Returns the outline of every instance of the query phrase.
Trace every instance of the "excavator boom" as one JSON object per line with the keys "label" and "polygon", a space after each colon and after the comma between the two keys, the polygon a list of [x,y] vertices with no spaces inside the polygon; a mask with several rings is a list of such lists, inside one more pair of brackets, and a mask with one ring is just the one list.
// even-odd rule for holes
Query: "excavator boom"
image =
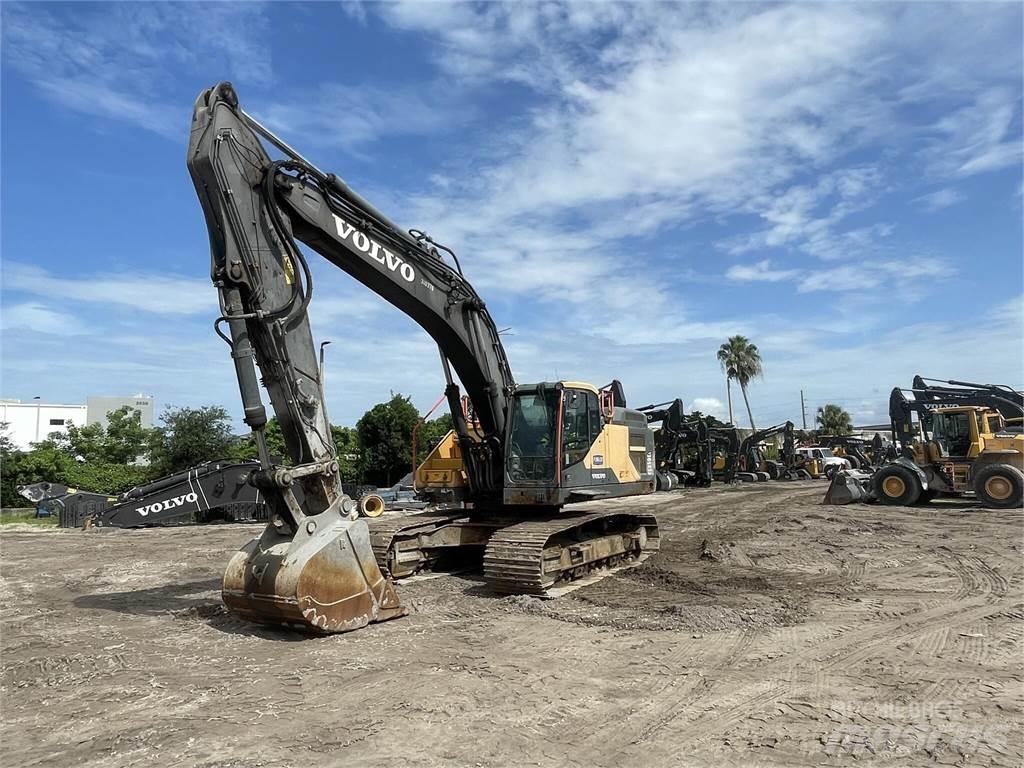
{"label": "excavator boom", "polygon": [[[259,445],[260,467],[252,473],[251,483],[261,489],[269,507],[270,522],[260,539],[251,542],[233,557],[223,578],[224,603],[241,615],[257,621],[293,625],[324,632],[345,631],[404,614],[393,585],[381,572],[373,555],[366,524],[356,518],[356,503],[344,494],[306,308],[312,296],[311,273],[291,237],[288,223],[273,202],[274,166],[247,124],[231,85],[221,84],[201,94],[194,107],[187,163],[206,218],[211,248],[211,276],[219,294],[221,313],[215,327],[231,349],[246,419]],[[285,467],[272,465],[264,438],[267,416],[260,390],[260,377],[280,423],[292,465]]]}

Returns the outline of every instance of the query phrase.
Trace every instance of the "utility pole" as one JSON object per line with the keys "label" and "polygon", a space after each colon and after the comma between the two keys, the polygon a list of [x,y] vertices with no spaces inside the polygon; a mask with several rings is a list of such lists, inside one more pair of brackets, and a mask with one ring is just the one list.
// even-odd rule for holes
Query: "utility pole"
{"label": "utility pole", "polygon": [[806,432],[807,429],[807,417],[804,396],[802,388],[800,391],[801,407],[803,428]]}

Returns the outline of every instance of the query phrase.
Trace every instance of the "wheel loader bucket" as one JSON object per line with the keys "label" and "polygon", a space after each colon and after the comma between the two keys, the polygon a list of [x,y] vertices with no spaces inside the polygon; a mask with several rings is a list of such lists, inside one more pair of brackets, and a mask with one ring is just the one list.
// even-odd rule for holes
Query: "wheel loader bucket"
{"label": "wheel loader bucket", "polygon": [[871,479],[872,473],[856,470],[840,470],[834,473],[823,501],[824,504],[841,505],[871,500]]}
{"label": "wheel loader bucket", "polygon": [[260,538],[252,541],[233,556],[224,575],[222,595],[226,607],[242,618],[259,623],[282,625],[316,633],[339,633],[358,629],[368,624],[403,616],[408,612],[400,603],[394,585],[379,569],[370,544],[368,527],[363,520],[350,520],[330,511],[306,519],[295,536],[283,536],[271,523]]}

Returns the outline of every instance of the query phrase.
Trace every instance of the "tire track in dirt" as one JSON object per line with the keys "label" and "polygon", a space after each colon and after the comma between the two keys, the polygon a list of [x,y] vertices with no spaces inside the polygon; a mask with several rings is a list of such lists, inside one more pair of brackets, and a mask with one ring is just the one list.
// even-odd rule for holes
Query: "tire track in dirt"
{"label": "tire track in dirt", "polygon": [[[956,611],[965,600],[983,601],[973,614],[977,614],[976,619],[982,619],[988,605],[1001,599],[1006,595],[1007,581],[1001,577],[985,562],[977,557],[963,558],[948,548],[940,547],[938,551],[948,556],[944,564],[956,573],[961,581],[961,588],[950,598],[938,606],[905,617],[905,621],[897,622],[890,636],[868,638],[862,646],[823,666],[840,670],[845,670],[864,661],[881,649],[896,642],[912,642],[923,634],[928,634],[931,630],[923,631],[917,628],[924,622],[930,623],[929,616],[934,615],[936,619],[945,617],[952,609]],[[962,622],[951,622],[951,626],[969,621],[965,616]]]}
{"label": "tire track in dirt", "polygon": [[[758,514],[789,506],[803,497],[818,496],[818,489],[794,488],[781,497],[767,489],[752,485],[750,487],[713,494],[701,489],[688,490],[681,503],[671,510],[660,509],[662,505],[637,505],[639,509],[659,515],[659,524],[662,529],[662,535],[680,532],[685,524],[698,521],[708,524],[742,522],[717,513],[725,511],[731,512],[760,496],[772,500],[756,511],[748,510],[744,512],[745,516],[756,518]],[[751,525],[759,525],[764,522],[759,519]]]}
{"label": "tire track in dirt", "polygon": [[[656,721],[636,735],[620,737],[611,745],[622,758],[631,746],[644,743],[671,723],[688,714],[696,714],[687,723],[685,731],[690,742],[728,729],[753,712],[770,704],[776,704],[793,690],[793,682],[784,673],[804,663],[819,663],[822,670],[846,671],[882,648],[910,641],[934,630],[935,623],[948,620],[951,626],[982,620],[992,612],[992,606],[1005,596],[1006,579],[993,577],[991,567],[973,558],[969,563],[954,555],[947,564],[961,578],[961,588],[941,605],[919,611],[903,618],[852,631],[760,666],[755,671],[760,673],[760,680],[753,684],[740,682],[722,686],[704,707],[705,712],[724,705],[725,709],[707,718],[693,712],[695,701],[681,700],[658,702]],[[774,672],[784,675],[764,682],[765,675]],[[752,693],[747,693],[751,687],[758,688]]]}
{"label": "tire track in dirt", "polygon": [[[680,709],[693,707],[714,691],[717,681],[709,678],[702,674],[699,682],[694,688],[689,696],[681,700],[677,699],[675,705],[668,708],[658,714],[658,719],[646,727],[633,743],[640,743],[645,739],[647,734],[659,731],[679,716]],[[711,673],[729,670],[742,660],[754,640],[757,633],[745,630],[730,648],[725,657],[710,668]]]}
{"label": "tire track in dirt", "polygon": [[[661,702],[667,699],[681,703],[698,701],[710,692],[713,683],[707,679],[706,673],[732,667],[742,658],[758,634],[750,630],[740,630],[731,637],[722,657],[705,666],[700,663],[710,649],[706,645],[694,656],[692,645],[685,644],[660,659],[658,665],[666,667],[668,671],[664,683],[655,690],[647,689],[640,705],[632,707],[624,716],[619,712],[610,712],[603,718],[590,720],[582,727],[566,731],[565,735],[568,741],[582,745],[589,744],[613,728],[620,728],[630,721],[639,719],[662,718],[666,715],[661,710]],[[688,666],[703,670],[687,676],[687,685],[681,690],[674,683],[674,671],[678,669],[682,661],[688,662]],[[693,676],[698,679],[691,683]]]}
{"label": "tire track in dirt", "polygon": [[[961,604],[922,612],[914,618],[870,630],[856,631],[853,636],[843,637],[805,651],[758,668],[760,673],[785,672],[790,668],[816,659],[815,653],[842,654],[831,662],[824,665],[824,669],[848,667],[847,658],[853,654],[872,653],[879,646],[897,644],[918,633],[920,626],[947,618],[954,619],[956,623],[980,619],[991,609],[987,601],[966,612]],[[724,687],[717,693],[717,700],[708,701],[705,712],[725,704],[726,709],[708,717],[697,717],[687,722],[685,731],[689,744],[717,733],[723,733],[751,714],[771,704],[777,704],[786,697],[797,692],[792,682],[784,678],[773,678],[766,683],[763,678],[754,684],[740,683]],[[693,709],[687,701],[673,716],[663,719],[643,732],[641,739],[635,737],[624,743],[619,739],[617,757],[623,757],[629,746],[643,743],[672,722]],[[751,687],[762,689],[748,694]],[[855,649],[846,654],[842,652],[851,648]]]}

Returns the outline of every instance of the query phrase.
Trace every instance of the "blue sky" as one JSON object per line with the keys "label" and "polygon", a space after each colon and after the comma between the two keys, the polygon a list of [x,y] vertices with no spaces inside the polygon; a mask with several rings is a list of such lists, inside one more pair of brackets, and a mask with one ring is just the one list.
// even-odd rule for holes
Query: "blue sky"
{"label": "blue sky", "polygon": [[[337,172],[395,220],[453,246],[504,334],[517,381],[621,378],[633,405],[682,396],[687,405],[724,414],[725,386],[714,352],[731,333],[746,333],[762,350],[766,374],[750,388],[758,422],[800,421],[799,390],[804,389],[809,408],[838,401],[861,423],[884,420],[888,390],[920,374],[1022,384],[1022,23],[1020,3],[703,4],[403,3],[391,4],[11,4],[2,5],[2,397],[81,403],[88,394],[147,392],[162,405],[222,404],[237,416],[240,409],[227,350],[211,331],[217,300],[209,282],[207,235],[184,160],[192,102],[201,89],[228,78],[245,106],[325,170]],[[316,338],[329,339],[328,400],[333,421],[349,424],[395,390],[427,409],[444,388],[435,350],[426,334],[391,307],[314,256],[317,290],[311,311]]]}

